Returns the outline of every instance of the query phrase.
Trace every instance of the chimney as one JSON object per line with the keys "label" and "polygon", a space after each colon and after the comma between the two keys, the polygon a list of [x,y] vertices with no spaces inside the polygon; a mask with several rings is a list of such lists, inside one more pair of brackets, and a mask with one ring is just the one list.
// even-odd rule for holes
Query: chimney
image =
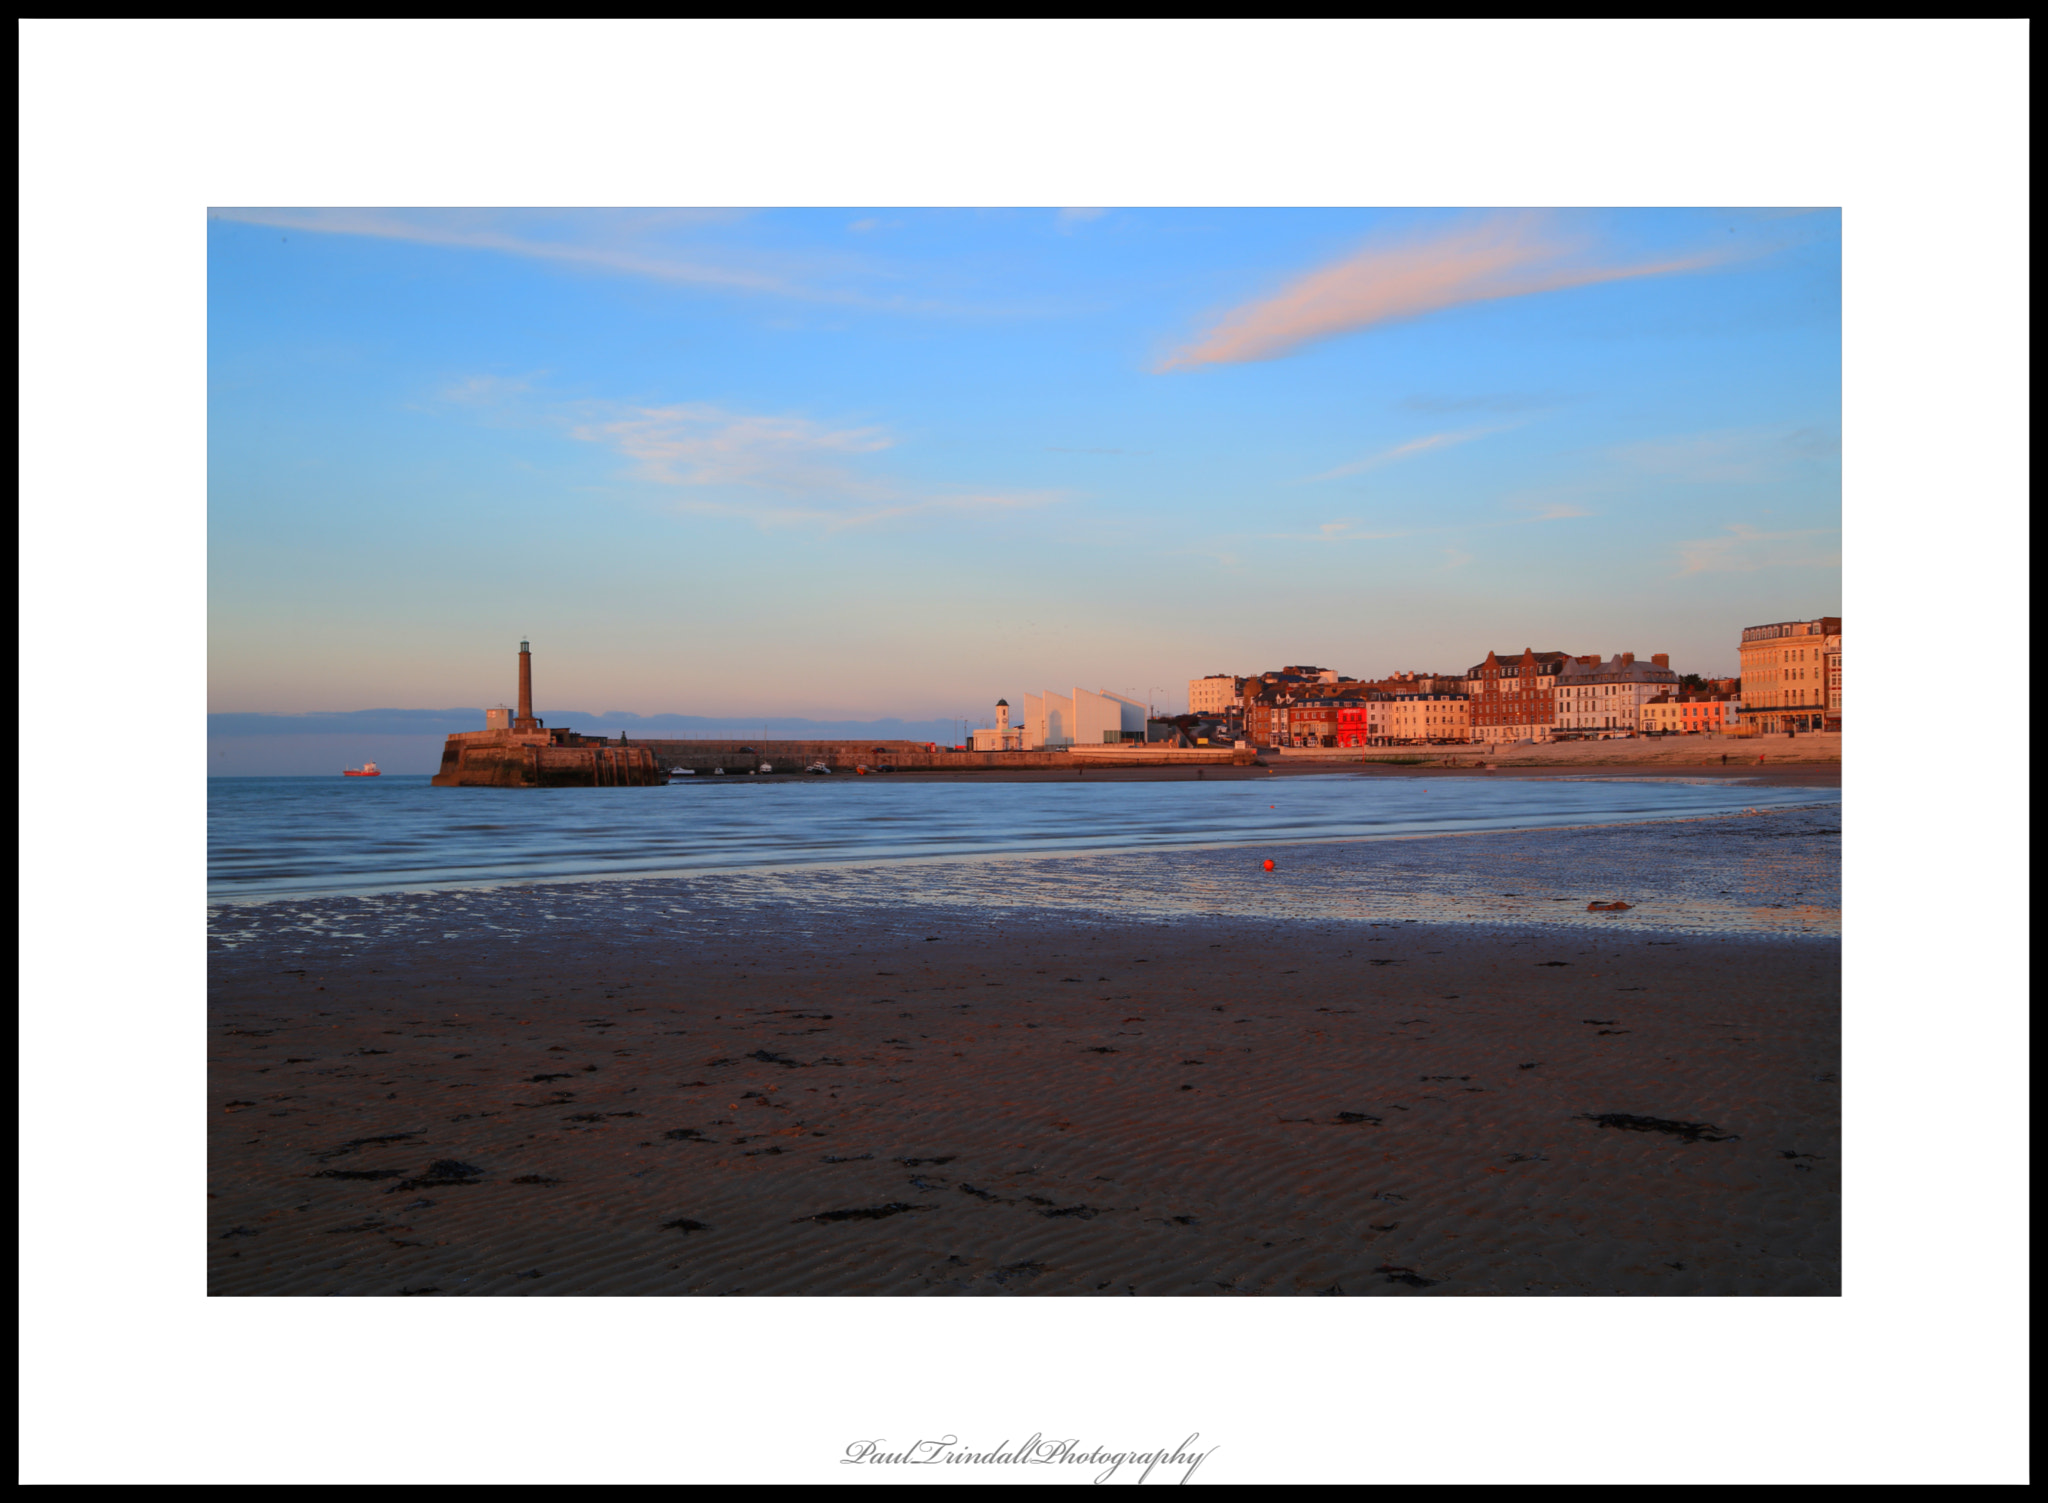
{"label": "chimney", "polygon": [[1651,663],[1658,668],[1668,670],[1670,666],[1669,654],[1660,653],[1652,655]]}
{"label": "chimney", "polygon": [[1622,664],[1624,667],[1633,665],[1636,656],[1631,652],[1627,652],[1620,655]]}

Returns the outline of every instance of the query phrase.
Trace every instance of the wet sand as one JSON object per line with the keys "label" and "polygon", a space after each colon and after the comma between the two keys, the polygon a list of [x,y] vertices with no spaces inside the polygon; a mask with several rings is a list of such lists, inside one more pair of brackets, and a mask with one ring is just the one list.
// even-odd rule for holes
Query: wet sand
{"label": "wet sand", "polygon": [[674,938],[647,924],[535,921],[519,943],[454,930],[432,945],[397,936],[326,946],[280,937],[215,954],[210,1026],[210,1290],[219,1295],[1488,1295],[1827,1295],[1839,1292],[1838,943],[1830,937],[1757,937],[1603,928],[1005,916],[978,929],[936,918],[927,936],[903,931],[916,911],[834,922],[787,944],[764,922]]}

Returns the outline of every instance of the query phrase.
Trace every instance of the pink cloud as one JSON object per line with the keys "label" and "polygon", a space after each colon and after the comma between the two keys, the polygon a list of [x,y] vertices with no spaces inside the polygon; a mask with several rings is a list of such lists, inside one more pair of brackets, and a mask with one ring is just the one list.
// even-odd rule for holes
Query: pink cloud
{"label": "pink cloud", "polygon": [[1468,303],[1525,295],[1602,282],[1699,270],[1727,258],[1714,253],[1629,265],[1592,265],[1577,257],[1580,247],[1551,233],[1546,216],[1521,213],[1492,216],[1482,222],[1425,238],[1370,246],[1352,256],[1302,275],[1272,296],[1230,311],[1197,340],[1167,357],[1160,370],[1274,359],[1314,340]]}
{"label": "pink cloud", "polygon": [[1343,465],[1309,478],[1313,481],[1327,480],[1365,471],[1396,460],[1449,447],[1503,430],[1495,426],[1454,432],[1441,432],[1414,439],[1379,453]]}

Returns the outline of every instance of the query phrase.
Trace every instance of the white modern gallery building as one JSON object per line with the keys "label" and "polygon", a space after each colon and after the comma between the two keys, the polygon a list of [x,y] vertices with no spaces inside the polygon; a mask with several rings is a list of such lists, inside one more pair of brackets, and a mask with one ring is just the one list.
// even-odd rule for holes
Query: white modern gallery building
{"label": "white modern gallery building", "polygon": [[1148,715],[1147,706],[1109,692],[1095,693],[1076,687],[1068,695],[1048,692],[1024,696],[1023,750],[1038,750],[1065,746],[1119,744],[1129,736],[1144,740]]}

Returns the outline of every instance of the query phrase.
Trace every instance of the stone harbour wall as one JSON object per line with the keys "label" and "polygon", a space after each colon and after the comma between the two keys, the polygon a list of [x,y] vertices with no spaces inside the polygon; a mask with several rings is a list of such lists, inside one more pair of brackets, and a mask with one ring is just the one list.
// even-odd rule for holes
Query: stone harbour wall
{"label": "stone harbour wall", "polygon": [[432,780],[433,786],[539,787],[655,786],[667,782],[666,770],[644,746],[560,746],[536,744],[532,739],[496,741],[451,737],[445,747],[441,770]]}
{"label": "stone harbour wall", "polygon": [[1187,750],[1165,747],[1079,747],[1058,751],[1017,752],[929,750],[925,743],[902,741],[652,740],[631,742],[632,750],[649,749],[664,768],[677,767],[702,772],[722,768],[729,772],[752,771],[767,763],[776,772],[799,772],[819,762],[837,771],[889,767],[905,770],[1005,770],[1094,766],[1249,765],[1253,754],[1225,748]]}

